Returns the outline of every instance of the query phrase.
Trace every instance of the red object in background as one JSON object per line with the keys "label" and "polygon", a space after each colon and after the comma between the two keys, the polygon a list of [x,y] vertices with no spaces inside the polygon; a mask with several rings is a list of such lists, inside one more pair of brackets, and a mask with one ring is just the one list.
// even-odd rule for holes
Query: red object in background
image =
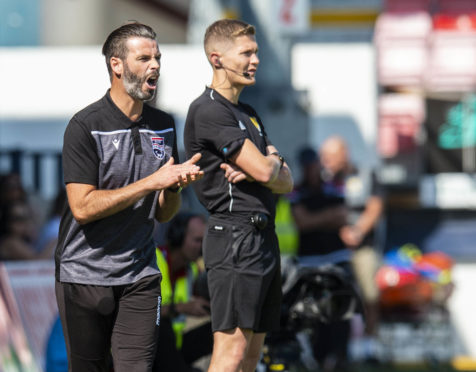
{"label": "red object in background", "polygon": [[438,30],[443,31],[443,30],[450,31],[476,31],[476,13],[474,12],[468,14],[447,14],[441,13],[433,15],[433,26],[434,30]]}
{"label": "red object in background", "polygon": [[[416,309],[423,305],[429,304],[430,302],[444,304],[452,293],[453,285],[449,274],[454,262],[451,257],[444,253],[439,251],[424,253],[408,266],[401,266],[389,264],[382,266],[377,272],[375,279],[380,292],[380,305],[385,308],[397,307],[408,307]],[[446,272],[448,276],[442,277],[440,276]]]}
{"label": "red object in background", "polygon": [[380,290],[385,290],[389,288],[397,288],[409,285],[413,285],[420,281],[420,277],[419,273],[407,268],[385,265],[380,268],[377,272],[376,277],[377,286],[378,286]]}
{"label": "red object in background", "polygon": [[433,288],[430,282],[421,280],[413,284],[408,284],[400,287],[388,288],[380,292],[380,305],[383,307],[403,306],[416,308],[429,303],[432,301],[433,293]]}
{"label": "red object in background", "polygon": [[421,257],[415,264],[416,266],[424,264],[433,266],[435,269],[444,270],[448,270],[452,268],[454,262],[449,256],[442,252],[434,251],[436,252],[431,252],[423,254]]}

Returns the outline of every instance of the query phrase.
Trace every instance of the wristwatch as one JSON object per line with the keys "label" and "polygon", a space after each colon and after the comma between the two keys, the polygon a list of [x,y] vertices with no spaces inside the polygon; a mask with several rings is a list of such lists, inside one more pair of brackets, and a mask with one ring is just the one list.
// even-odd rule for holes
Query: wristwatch
{"label": "wristwatch", "polygon": [[281,156],[279,152],[274,152],[269,155],[276,155],[278,158],[280,162],[280,170],[283,166],[285,161],[283,156]]}

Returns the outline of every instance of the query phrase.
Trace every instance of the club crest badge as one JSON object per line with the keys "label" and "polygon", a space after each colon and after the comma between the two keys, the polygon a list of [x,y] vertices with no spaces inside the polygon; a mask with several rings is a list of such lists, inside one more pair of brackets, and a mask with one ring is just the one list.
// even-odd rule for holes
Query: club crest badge
{"label": "club crest badge", "polygon": [[151,137],[152,149],[154,156],[158,159],[163,159],[165,155],[164,137]]}

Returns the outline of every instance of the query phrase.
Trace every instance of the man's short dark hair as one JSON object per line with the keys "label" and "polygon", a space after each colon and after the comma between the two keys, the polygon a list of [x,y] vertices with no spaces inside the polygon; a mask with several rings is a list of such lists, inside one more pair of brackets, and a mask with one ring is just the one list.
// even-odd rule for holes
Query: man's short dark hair
{"label": "man's short dark hair", "polygon": [[112,77],[112,71],[110,63],[110,58],[115,57],[125,60],[128,51],[126,44],[127,40],[133,37],[141,37],[156,40],[157,35],[151,27],[137,22],[133,22],[124,25],[111,32],[107,38],[102,48],[102,53],[105,57],[107,67],[110,77]]}
{"label": "man's short dark hair", "polygon": [[255,35],[255,27],[247,23],[240,20],[228,19],[221,19],[211,24],[206,30],[204,38],[204,49],[208,57],[211,51],[210,48],[213,43],[221,41],[231,41],[240,36],[247,35]]}

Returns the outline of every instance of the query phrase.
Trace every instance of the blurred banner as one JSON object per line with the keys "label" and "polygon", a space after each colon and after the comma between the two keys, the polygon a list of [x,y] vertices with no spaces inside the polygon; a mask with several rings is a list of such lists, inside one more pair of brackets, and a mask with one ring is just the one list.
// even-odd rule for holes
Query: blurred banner
{"label": "blurred banner", "polygon": [[281,34],[295,35],[302,34],[308,31],[309,29],[310,0],[277,0],[273,2],[273,12],[275,20],[274,24]]}
{"label": "blurred banner", "polygon": [[5,268],[2,264],[0,267],[0,364],[2,372],[12,372],[16,371],[35,372],[39,370],[35,364],[32,356],[21,320],[19,310],[11,287],[9,283],[8,276]]}
{"label": "blurred banner", "polygon": [[381,9],[381,0],[312,0],[311,4],[310,23],[313,28],[329,27],[360,28],[374,27],[373,26]]}
{"label": "blurred banner", "polygon": [[54,291],[54,261],[24,261],[20,262],[12,262],[0,263],[0,372],[38,372],[43,370],[46,345],[50,330],[57,313],[57,309]]}

